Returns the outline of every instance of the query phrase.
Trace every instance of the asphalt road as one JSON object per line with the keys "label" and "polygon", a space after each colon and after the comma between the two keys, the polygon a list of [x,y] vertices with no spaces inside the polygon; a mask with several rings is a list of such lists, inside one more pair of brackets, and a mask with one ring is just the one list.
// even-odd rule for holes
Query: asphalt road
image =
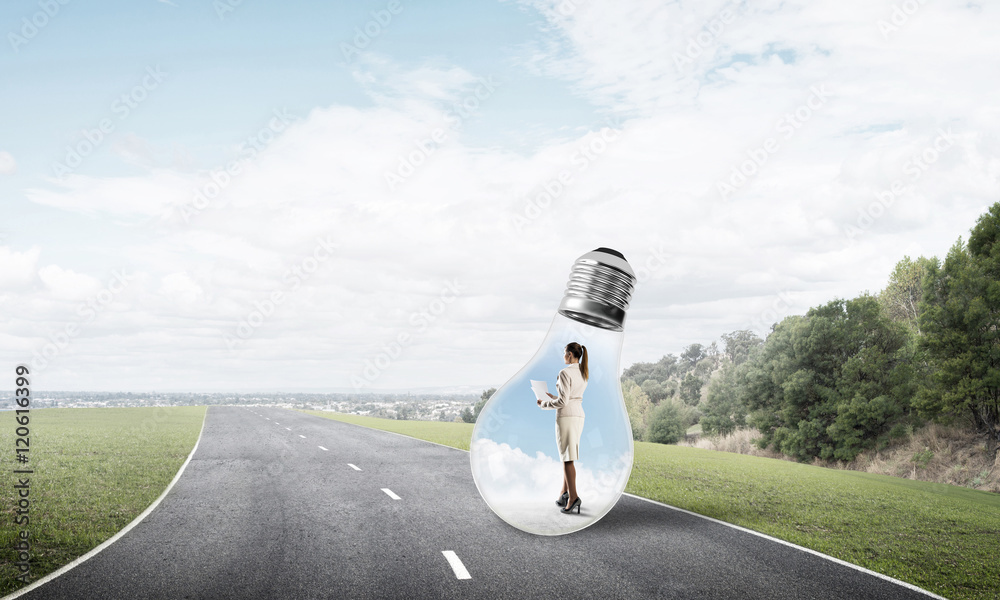
{"label": "asphalt road", "polygon": [[[147,518],[95,557],[20,597],[29,600],[73,598],[128,599],[362,599],[373,598],[536,599],[643,598],[700,599],[927,599],[928,595],[762,537],[625,495],[611,512],[591,527],[567,536],[543,537],[520,532],[494,515],[476,491],[467,452],[279,408],[210,407],[198,449],[175,486]],[[452,551],[471,577],[461,580],[443,552]]]}

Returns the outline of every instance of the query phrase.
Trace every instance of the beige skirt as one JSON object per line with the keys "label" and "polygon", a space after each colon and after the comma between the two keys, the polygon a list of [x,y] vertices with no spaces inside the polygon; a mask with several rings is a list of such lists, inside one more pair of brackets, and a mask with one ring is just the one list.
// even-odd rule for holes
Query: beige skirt
{"label": "beige skirt", "polygon": [[584,421],[584,417],[574,416],[567,417],[557,417],[555,429],[557,443],[561,459],[564,462],[575,461],[579,459],[579,444],[583,429]]}

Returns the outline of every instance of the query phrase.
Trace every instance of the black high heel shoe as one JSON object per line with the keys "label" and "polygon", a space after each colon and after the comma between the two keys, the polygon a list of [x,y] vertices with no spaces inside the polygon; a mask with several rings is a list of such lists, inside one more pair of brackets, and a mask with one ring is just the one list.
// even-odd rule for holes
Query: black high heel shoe
{"label": "black high heel shoe", "polygon": [[556,504],[561,507],[567,506],[566,505],[569,497],[568,492],[566,492],[561,495],[559,499],[557,499]]}
{"label": "black high heel shoe", "polygon": [[574,507],[579,515],[582,507],[582,501],[580,497],[577,497],[573,504],[567,507],[562,508],[561,512],[568,514],[572,513]]}

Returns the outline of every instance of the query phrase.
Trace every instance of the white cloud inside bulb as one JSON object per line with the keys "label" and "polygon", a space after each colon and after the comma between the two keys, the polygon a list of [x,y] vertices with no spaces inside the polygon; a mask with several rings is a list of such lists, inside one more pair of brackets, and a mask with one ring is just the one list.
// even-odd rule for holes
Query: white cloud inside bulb
{"label": "white cloud inside bulb", "polygon": [[[473,466],[480,478],[480,489],[491,504],[506,505],[531,504],[543,499],[550,503],[554,500],[563,479],[563,468],[561,462],[541,452],[532,457],[520,449],[488,439],[479,439],[472,443],[472,456]],[[604,506],[616,500],[620,492],[619,483],[628,476],[626,468],[632,463],[627,454],[622,454],[614,464],[623,468],[596,471],[576,462],[578,494],[592,506]]]}

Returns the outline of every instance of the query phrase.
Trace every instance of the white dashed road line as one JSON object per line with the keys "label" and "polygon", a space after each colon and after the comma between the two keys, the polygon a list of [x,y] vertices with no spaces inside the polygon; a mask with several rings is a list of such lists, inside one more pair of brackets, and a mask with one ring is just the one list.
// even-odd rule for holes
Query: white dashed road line
{"label": "white dashed road line", "polygon": [[442,552],[455,574],[457,579],[471,579],[471,576],[455,552],[448,550],[442,551]]}
{"label": "white dashed road line", "polygon": [[[466,579],[471,579],[471,575],[466,568],[455,552],[450,550],[441,551],[452,569],[457,579],[461,580]],[[401,497],[388,488],[382,488],[382,491],[394,500],[401,500]],[[357,466],[348,462],[348,466],[357,471],[363,471]],[[317,446],[324,451],[330,451],[322,446]],[[299,434],[299,437],[305,439],[305,435]],[[291,432],[291,428],[287,427],[285,429]],[[275,425],[281,425],[276,420]],[[265,416],[265,419],[269,420],[271,419]]]}

